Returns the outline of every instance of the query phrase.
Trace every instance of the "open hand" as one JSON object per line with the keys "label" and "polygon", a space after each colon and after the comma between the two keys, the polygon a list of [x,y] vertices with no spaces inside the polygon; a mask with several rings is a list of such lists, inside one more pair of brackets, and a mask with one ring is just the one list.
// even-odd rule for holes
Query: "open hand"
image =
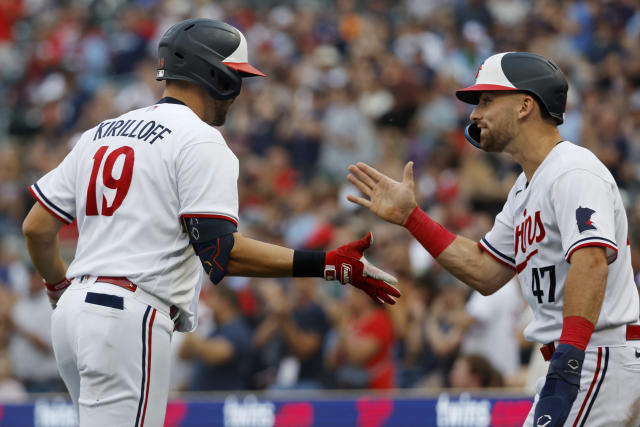
{"label": "open hand", "polygon": [[374,168],[360,161],[355,165],[349,165],[350,174],[346,178],[364,194],[366,198],[348,195],[347,199],[352,202],[368,208],[376,215],[392,223],[403,225],[410,214],[417,205],[414,192],[413,162],[409,162],[405,165],[402,182],[398,182],[383,174]]}

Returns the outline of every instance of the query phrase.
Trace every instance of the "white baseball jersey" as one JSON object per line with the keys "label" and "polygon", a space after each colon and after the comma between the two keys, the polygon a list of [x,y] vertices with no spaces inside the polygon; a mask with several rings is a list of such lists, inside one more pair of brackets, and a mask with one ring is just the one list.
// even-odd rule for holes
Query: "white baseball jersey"
{"label": "white baseball jersey", "polygon": [[639,314],[638,295],[634,281],[627,235],[628,222],[621,197],[611,173],[590,151],[564,140],[554,147],[535,172],[530,182],[521,174],[511,190],[501,213],[497,216],[492,230],[479,242],[480,246],[500,262],[514,269],[518,275],[523,294],[534,313],[533,319],[524,332],[526,338],[531,341],[546,343],[558,340],[561,334],[563,319],[563,294],[571,256],[577,249],[587,246],[600,246],[605,248],[609,265],[605,297],[595,331],[637,322]]}
{"label": "white baseball jersey", "polygon": [[175,100],[166,97],[159,104],[129,112],[115,119],[106,120],[83,134],[72,150],[56,169],[49,172],[30,188],[31,193],[51,213],[67,224],[77,219],[79,236],[76,254],[67,271],[68,279],[84,275],[124,276],[147,292],[180,310],[178,330],[193,330],[197,321],[197,300],[204,272],[181,223],[181,216],[220,217],[237,224],[238,216],[237,182],[239,171],[238,159],[228,147],[219,131],[203,122],[190,108]]}

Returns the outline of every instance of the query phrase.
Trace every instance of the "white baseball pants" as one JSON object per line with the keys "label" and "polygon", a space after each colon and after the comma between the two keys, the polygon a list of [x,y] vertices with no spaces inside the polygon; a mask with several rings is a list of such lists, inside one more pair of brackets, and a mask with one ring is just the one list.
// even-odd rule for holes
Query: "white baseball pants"
{"label": "white baseball pants", "polygon": [[132,292],[110,284],[95,282],[95,278],[84,283],[79,279],[75,279],[70,287],[65,291],[53,313],[52,324],[53,347],[60,373],[67,387],[77,411],[80,426],[103,427],[123,426],[154,427],[163,425],[168,397],[170,362],[170,341],[174,326],[168,314],[141,301]]}
{"label": "white baseball pants", "polygon": [[[580,389],[568,418],[565,423],[565,427],[640,427],[640,341],[628,341],[626,345],[587,348],[581,375]],[[541,377],[536,384],[537,391],[534,404],[524,424],[525,427],[535,427],[534,412],[539,395],[545,381],[545,377]]]}

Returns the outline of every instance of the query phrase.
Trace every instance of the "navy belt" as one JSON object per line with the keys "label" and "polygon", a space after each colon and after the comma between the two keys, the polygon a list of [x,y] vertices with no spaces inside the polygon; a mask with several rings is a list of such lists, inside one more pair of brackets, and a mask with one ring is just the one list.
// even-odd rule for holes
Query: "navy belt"
{"label": "navy belt", "polygon": [[[84,302],[120,309],[123,310],[123,297],[118,296],[88,292]],[[128,280],[126,277],[102,276],[98,276],[95,282],[103,282],[112,284],[127,290],[134,293],[137,289],[137,285]],[[177,322],[178,308],[173,304],[170,308],[170,317],[174,322],[174,324],[177,328]],[[90,294],[97,295],[90,297]]]}
{"label": "navy belt", "polygon": [[85,302],[98,305],[109,307],[122,310],[124,309],[124,298],[120,296],[113,295],[100,293],[91,292],[87,292],[85,299]]}
{"label": "navy belt", "polygon": [[[113,308],[123,310],[124,308],[124,298],[120,296],[91,292],[87,292],[85,299],[85,302],[89,303]],[[99,276],[96,281],[109,283],[120,287],[132,292],[136,292],[137,286],[124,277],[119,277]]]}

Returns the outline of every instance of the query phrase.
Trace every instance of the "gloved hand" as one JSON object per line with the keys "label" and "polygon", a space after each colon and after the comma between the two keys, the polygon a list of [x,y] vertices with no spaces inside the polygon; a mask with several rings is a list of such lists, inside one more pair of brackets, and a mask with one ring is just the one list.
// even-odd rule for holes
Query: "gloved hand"
{"label": "gloved hand", "polygon": [[66,289],[72,282],[66,278],[64,279],[60,281],[53,284],[48,283],[43,279],[52,308],[55,309],[58,301],[61,296]]}
{"label": "gloved hand", "polygon": [[563,426],[570,412],[573,403],[579,391],[580,377],[585,355],[584,351],[570,344],[563,343],[558,345],[552,357],[544,386],[541,391],[534,413],[534,426],[547,427]]}
{"label": "gloved hand", "polygon": [[365,259],[363,252],[370,246],[373,236],[369,233],[360,240],[340,247],[335,250],[327,252],[325,258],[324,276],[325,280],[338,280],[342,285],[349,284],[364,291],[376,302],[381,304],[385,302],[395,304],[393,297],[400,297],[400,293],[393,285],[397,284],[396,278],[371,264]]}

